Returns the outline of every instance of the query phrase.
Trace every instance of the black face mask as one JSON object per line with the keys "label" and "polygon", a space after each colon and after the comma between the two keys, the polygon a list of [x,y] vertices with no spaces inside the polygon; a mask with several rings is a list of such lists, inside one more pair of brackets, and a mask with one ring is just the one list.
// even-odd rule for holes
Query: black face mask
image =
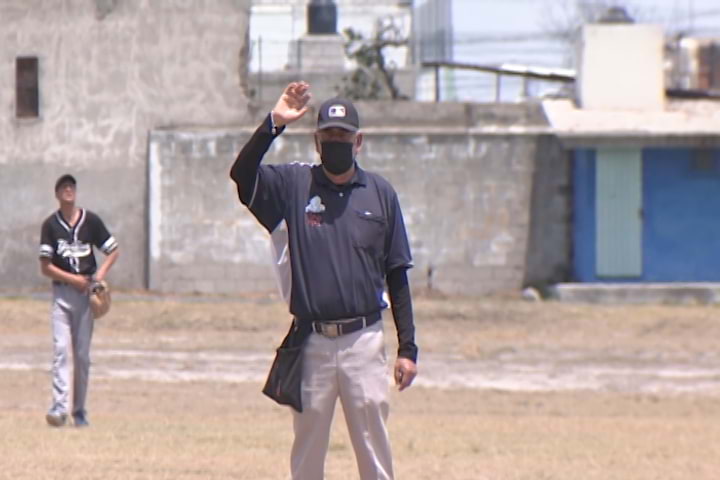
{"label": "black face mask", "polygon": [[329,173],[336,175],[342,174],[348,171],[352,166],[354,162],[353,151],[353,143],[332,141],[321,142],[321,156],[322,164]]}

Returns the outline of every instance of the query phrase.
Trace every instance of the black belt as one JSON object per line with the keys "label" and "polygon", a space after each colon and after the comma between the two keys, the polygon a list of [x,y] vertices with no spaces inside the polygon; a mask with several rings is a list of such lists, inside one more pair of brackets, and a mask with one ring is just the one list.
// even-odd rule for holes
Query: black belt
{"label": "black belt", "polygon": [[318,321],[312,322],[312,330],[327,337],[333,338],[352,333],[372,325],[381,319],[381,313],[379,312],[370,315],[346,319],[327,321]]}

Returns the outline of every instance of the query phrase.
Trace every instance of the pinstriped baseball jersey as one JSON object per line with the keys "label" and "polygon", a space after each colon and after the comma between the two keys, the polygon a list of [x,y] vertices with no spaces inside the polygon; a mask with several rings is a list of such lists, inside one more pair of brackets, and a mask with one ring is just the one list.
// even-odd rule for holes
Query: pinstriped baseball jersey
{"label": "pinstriped baseball jersey", "polygon": [[107,229],[100,217],[87,209],[80,209],[79,219],[75,225],[71,226],[63,217],[59,209],[42,223],[39,257],[50,259],[53,265],[67,272],[85,275],[91,275],[95,273],[97,266],[93,250],[93,245],[106,254],[112,253],[118,246],[117,242]]}

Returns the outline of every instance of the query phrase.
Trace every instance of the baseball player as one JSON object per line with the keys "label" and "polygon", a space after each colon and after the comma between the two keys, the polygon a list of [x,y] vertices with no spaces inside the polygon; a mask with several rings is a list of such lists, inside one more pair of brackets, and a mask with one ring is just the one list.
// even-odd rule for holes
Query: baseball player
{"label": "baseball player", "polygon": [[[88,426],[87,413],[85,408],[90,364],[90,347],[93,330],[93,318],[89,303],[90,287],[93,281],[102,281],[118,258],[118,245],[115,239],[108,231],[100,217],[88,210],[76,206],[76,180],[71,174],[64,174],[55,183],[55,193],[60,208],[42,223],[39,258],[42,274],[52,279],[53,293],[51,316],[53,339],[52,388],[53,403],[46,416],[47,423],[57,428],[65,424],[68,416],[70,371],[68,349],[72,347],[73,367],[73,407],[71,411],[74,425],[78,427]],[[98,269],[94,256],[93,245],[108,256]]]}

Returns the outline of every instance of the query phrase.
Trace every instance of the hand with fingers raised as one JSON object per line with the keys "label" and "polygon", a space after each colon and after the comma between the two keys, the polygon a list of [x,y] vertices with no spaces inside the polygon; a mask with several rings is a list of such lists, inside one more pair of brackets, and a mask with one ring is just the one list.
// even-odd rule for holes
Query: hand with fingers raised
{"label": "hand with fingers raised", "polygon": [[312,96],[309,91],[310,85],[304,81],[290,83],[285,89],[271,112],[274,123],[278,128],[291,123],[301,118],[308,110],[308,103]]}

